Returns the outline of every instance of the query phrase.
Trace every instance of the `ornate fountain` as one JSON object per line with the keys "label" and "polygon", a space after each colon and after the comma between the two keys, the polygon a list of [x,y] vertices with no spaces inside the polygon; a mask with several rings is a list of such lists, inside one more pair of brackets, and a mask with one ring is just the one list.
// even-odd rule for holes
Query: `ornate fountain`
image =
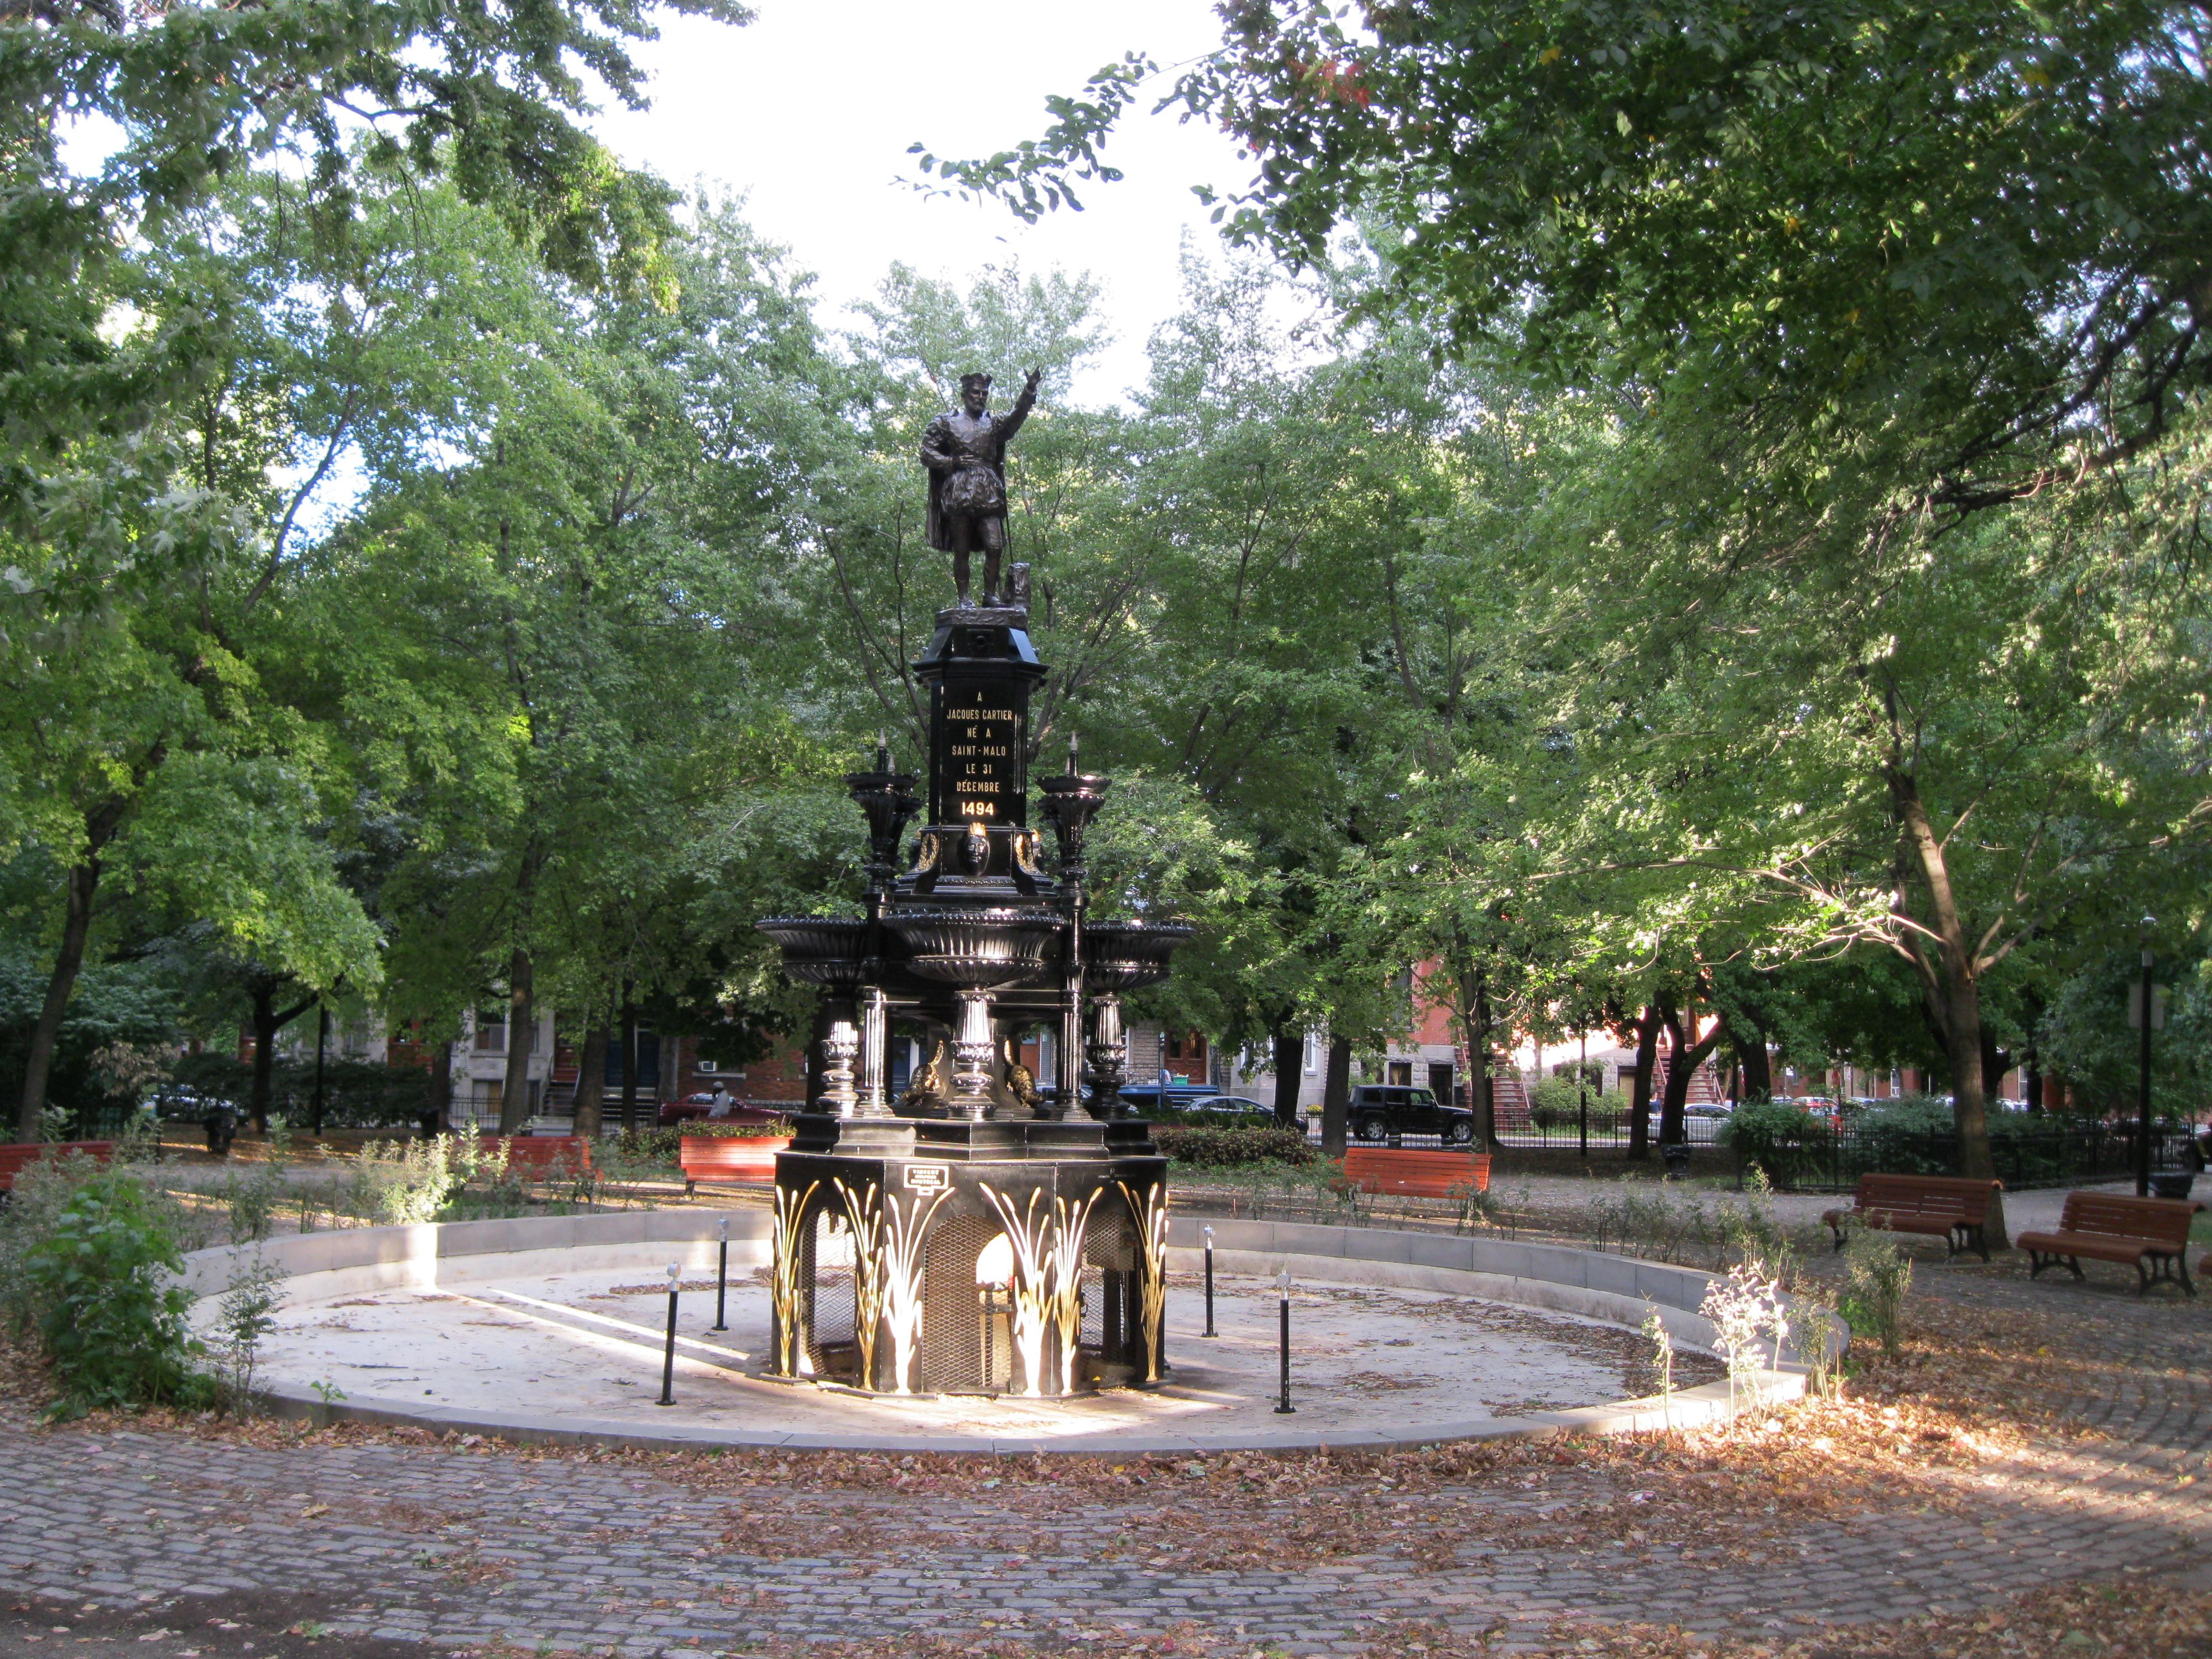
{"label": "ornate fountain", "polygon": [[[1085,839],[1109,781],[1079,770],[1073,743],[1063,774],[1038,780],[1039,814],[1054,838],[1050,854],[1030,820],[1030,697],[1046,676],[1027,635],[1027,568],[1014,564],[1003,603],[995,591],[1002,529],[989,518],[993,473],[1003,515],[1003,447],[1028,409],[1036,378],[1008,417],[988,414],[969,377],[967,408],[933,423],[923,454],[933,472],[931,540],[958,555],[961,603],[938,613],[935,635],[914,672],[931,696],[927,800],[879,741],[872,769],[848,775],[870,830],[864,916],[775,918],[757,924],[781,946],[786,972],[824,993],[820,1087],[777,1164],[769,1374],[890,1394],[972,1392],[1041,1396],[1158,1381],[1164,1372],[1164,1160],[1124,1104],[1121,993],[1161,979],[1189,928],[1166,922],[1085,921]],[[896,1100],[889,1092],[893,1026],[921,1036],[927,1062]],[[1036,1080],[1018,1059],[1024,1036],[1051,1031],[1055,1074]],[[984,603],[968,600],[964,538],[988,551]],[[902,859],[905,830],[925,818]]]}

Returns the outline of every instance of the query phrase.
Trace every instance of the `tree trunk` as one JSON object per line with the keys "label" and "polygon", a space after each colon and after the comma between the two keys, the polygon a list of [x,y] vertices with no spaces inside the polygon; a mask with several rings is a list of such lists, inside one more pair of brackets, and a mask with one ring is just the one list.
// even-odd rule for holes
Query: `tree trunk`
{"label": "tree trunk", "polygon": [[83,862],[68,871],[65,926],[40,1012],[33,1031],[20,1099],[17,1138],[22,1143],[36,1143],[40,1138],[40,1115],[45,1107],[51,1064],[64,1014],[82,968],[100,868],[98,849],[112,833],[112,828],[93,848]]}
{"label": "tree trunk", "polygon": [[447,1040],[433,1042],[431,1054],[429,1097],[430,1112],[441,1134],[451,1128],[453,1042]]}
{"label": "tree trunk", "polygon": [[1741,1083],[1742,1098],[1753,1101],[1765,1101],[1772,1098],[1772,1073],[1765,1031],[1754,1026],[1748,1041],[1737,1041],[1735,1046],[1742,1073]]}
{"label": "tree trunk", "polygon": [[1985,1090],[1990,1096],[2000,1098],[2003,1077],[2010,1068],[2008,1054],[1997,1047],[1992,1029],[1984,1023],[1981,1043],[1983,1074]]}
{"label": "tree trunk", "polygon": [[629,988],[626,982],[624,998],[620,1009],[619,1020],[623,1059],[623,1076],[620,1111],[621,1130],[626,1134],[633,1133],[637,1127],[636,1115],[639,1053],[636,1007],[629,997]]}
{"label": "tree trunk", "polygon": [[533,1053],[536,1018],[534,1002],[534,963],[528,951],[518,947],[511,953],[509,972],[509,1005],[507,1035],[507,1049],[502,1087],[498,1132],[503,1138],[521,1133],[531,1114],[528,1095],[530,1062]]}
{"label": "tree trunk", "polygon": [[2041,1066],[2039,1034],[2045,1009],[2040,998],[2030,994],[2024,998],[2023,1009],[2027,1035],[2021,1057],[2023,1073],[2023,1095],[2027,1110],[2033,1115],[2044,1110],[2044,1081]]}
{"label": "tree trunk", "polygon": [[1347,1133],[1352,1048],[1350,1039],[1331,1031],[1325,1075],[1322,1106],[1322,1151],[1325,1158],[1341,1158],[1345,1153]]}
{"label": "tree trunk", "polygon": [[[1943,851],[1909,778],[1892,781],[1907,839],[1928,884],[1939,942],[1935,964],[1920,957],[1929,1008],[1942,1036],[1953,1085],[1954,1121],[1960,1175],[1969,1178],[1996,1178],[1988,1135],[1981,1014],[1974,963],[1949,882]],[[1992,1195],[1984,1231],[1992,1250],[2010,1248],[2000,1193]]]}
{"label": "tree trunk", "polygon": [[1656,1006],[1647,1006],[1635,1026],[1638,1034],[1637,1054],[1630,1110],[1630,1139],[1627,1157],[1632,1161],[1646,1161],[1649,1156],[1650,1132],[1649,1118],[1661,1013]]}
{"label": "tree trunk", "polygon": [[[1937,940],[1934,962],[1917,951],[1912,958],[1922,975],[1929,1012],[1942,1034],[1950,1068],[1960,1175],[1969,1178],[1996,1178],[1988,1133],[1977,963],[1949,878],[1946,854],[1910,774],[1893,767],[1888,778],[1893,805],[1908,851],[1927,887],[1932,928]],[[1984,1231],[1991,1249],[2009,1249],[2000,1194],[1993,1195]]]}
{"label": "tree trunk", "polygon": [[252,1024],[256,1046],[249,1102],[249,1117],[257,1133],[266,1135],[271,1099],[276,1040],[283,1028],[316,1005],[316,998],[307,998],[280,1013],[275,1007],[275,986],[264,984],[252,992]]}
{"label": "tree trunk", "polygon": [[1486,973],[1478,972],[1475,975],[1469,1028],[1470,1058],[1474,1069],[1469,1098],[1475,1114],[1476,1146],[1486,1152],[1498,1149],[1495,1103],[1495,1080],[1492,1073],[1492,1013],[1487,994]]}
{"label": "tree trunk", "polygon": [[609,1033],[603,1023],[588,1027],[580,1056],[573,1107],[572,1133],[593,1140],[599,1135],[604,1099],[605,1065]]}
{"label": "tree trunk", "polygon": [[1686,1140],[1686,1098],[1696,1072],[1719,1043],[1723,1029],[1717,1022],[1708,1036],[1684,1046],[1687,1032],[1678,1020],[1668,1027],[1674,1043],[1661,1114],[1661,1142],[1662,1146],[1681,1145]]}
{"label": "tree trunk", "polygon": [[1303,1127],[1300,1097],[1305,1040],[1304,1031],[1292,1024],[1277,1027],[1272,1035],[1276,1084],[1275,1117],[1278,1125],[1296,1130]]}

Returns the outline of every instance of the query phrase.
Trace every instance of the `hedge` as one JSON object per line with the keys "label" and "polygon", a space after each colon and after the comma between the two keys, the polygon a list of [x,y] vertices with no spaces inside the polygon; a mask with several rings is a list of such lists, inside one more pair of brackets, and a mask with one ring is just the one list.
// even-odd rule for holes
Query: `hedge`
{"label": "hedge", "polygon": [[[322,1120],[325,1128],[380,1128],[415,1125],[431,1107],[430,1077],[427,1069],[357,1060],[326,1060],[324,1064]],[[174,1069],[175,1082],[232,1102],[241,1117],[249,1110],[252,1085],[252,1064],[224,1054],[204,1053],[182,1057]],[[286,1118],[296,1132],[307,1130],[313,1114],[316,1066],[310,1060],[277,1062],[271,1070],[270,1110]]]}
{"label": "hedge", "polygon": [[1198,1168],[1223,1168],[1267,1164],[1304,1165],[1313,1162],[1316,1155],[1300,1131],[1272,1127],[1213,1127],[1156,1124],[1151,1131],[1153,1141],[1169,1159]]}

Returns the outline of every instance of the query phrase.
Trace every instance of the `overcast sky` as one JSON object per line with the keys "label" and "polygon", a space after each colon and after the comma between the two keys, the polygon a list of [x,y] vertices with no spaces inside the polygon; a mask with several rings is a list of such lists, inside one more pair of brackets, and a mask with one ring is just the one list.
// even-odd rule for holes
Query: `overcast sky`
{"label": "overcast sky", "polygon": [[1076,387],[1082,402],[1107,403],[1142,378],[1146,335],[1178,305],[1178,241],[1187,226],[1209,252],[1218,243],[1191,185],[1239,185],[1250,171],[1218,131],[1143,114],[1128,118],[1106,154],[1128,177],[1085,193],[1086,212],[1054,214],[1029,228],[1002,209],[924,197],[899,183],[915,172],[906,147],[919,140],[941,156],[984,155],[1042,131],[1047,94],[1075,91],[1095,70],[1134,47],[1171,66],[1218,46],[1220,27],[1208,0],[1130,0],[1097,8],[1030,0],[963,0],[956,5],[915,5],[909,0],[757,0],[757,21],[744,29],[665,18],[662,40],[639,52],[651,76],[652,109],[640,115],[611,109],[596,125],[623,157],[687,186],[699,179],[744,192],[752,223],[817,276],[824,322],[841,325],[848,303],[872,294],[893,260],[957,280],[995,263],[1089,270],[1104,285],[1103,309],[1116,339]]}

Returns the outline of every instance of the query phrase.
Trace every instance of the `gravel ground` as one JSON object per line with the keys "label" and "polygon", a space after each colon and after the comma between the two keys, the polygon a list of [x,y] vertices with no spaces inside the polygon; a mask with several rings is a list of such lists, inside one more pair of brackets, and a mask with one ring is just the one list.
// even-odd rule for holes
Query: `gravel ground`
{"label": "gravel ground", "polygon": [[2018,1258],[1944,1264],[1940,1249],[1918,1254],[1911,1340],[1897,1361],[1869,1363],[1842,1401],[1791,1407],[1735,1434],[1455,1449],[1389,1455],[1222,1456],[1182,1462],[549,1453],[412,1433],[112,1419],[47,1430],[33,1420],[36,1380],[18,1363],[0,1413],[0,1455],[10,1474],[0,1549],[0,1655],[50,1654],[129,1641],[143,1655],[332,1652],[515,1652],[908,1654],[1474,1654],[1913,1656],[2203,1654],[2212,1557],[2212,1300],[2132,1295],[2132,1273],[2093,1267],[2090,1283],[2029,1282]]}

